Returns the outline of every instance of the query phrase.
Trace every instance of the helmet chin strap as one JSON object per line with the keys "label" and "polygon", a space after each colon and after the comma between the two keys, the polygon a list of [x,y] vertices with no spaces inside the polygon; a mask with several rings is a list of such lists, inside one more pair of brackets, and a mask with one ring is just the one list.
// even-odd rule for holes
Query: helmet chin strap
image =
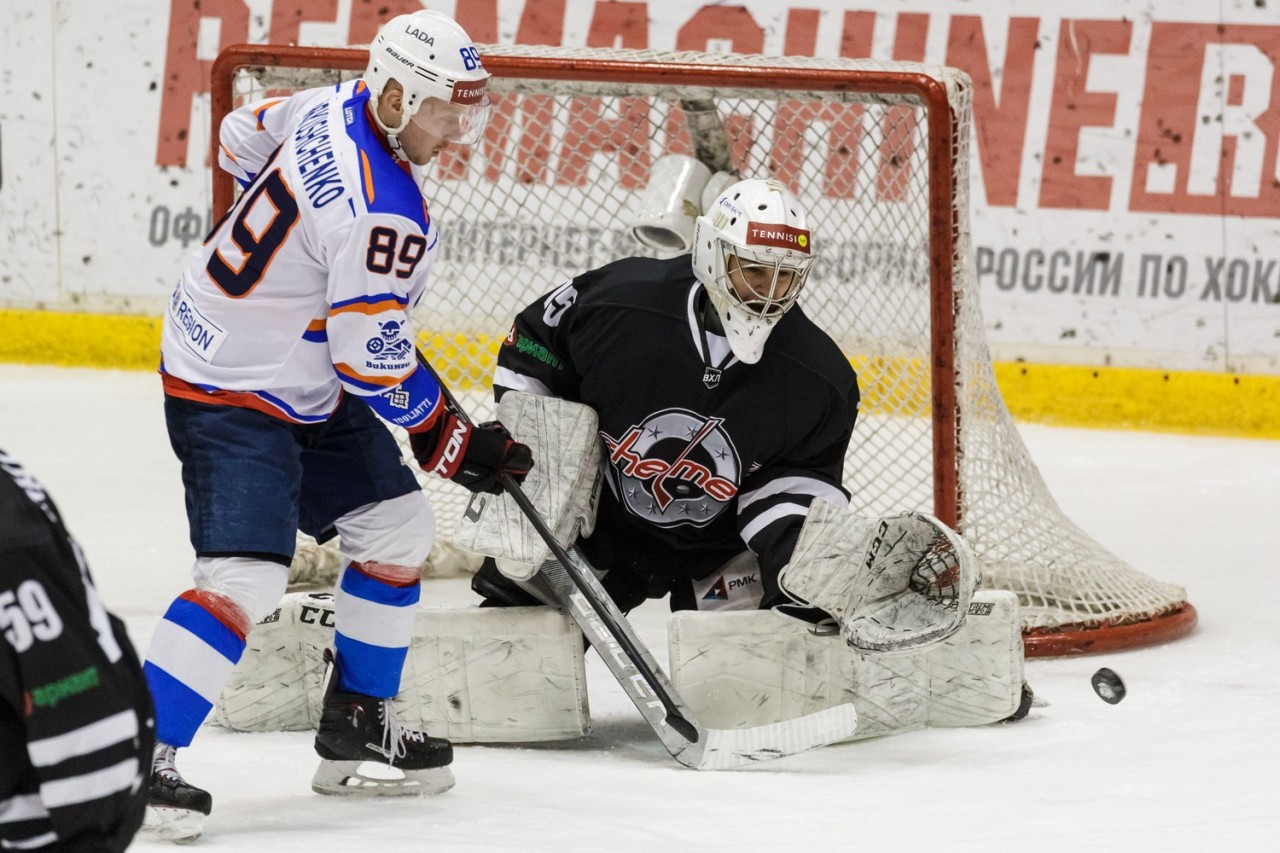
{"label": "helmet chin strap", "polygon": [[407,112],[402,109],[401,114],[401,120],[398,126],[393,128],[384,123],[379,113],[377,100],[375,99],[369,111],[378,127],[386,137],[388,144],[396,158],[403,161],[409,162],[399,142],[399,135],[409,124],[411,117]]}

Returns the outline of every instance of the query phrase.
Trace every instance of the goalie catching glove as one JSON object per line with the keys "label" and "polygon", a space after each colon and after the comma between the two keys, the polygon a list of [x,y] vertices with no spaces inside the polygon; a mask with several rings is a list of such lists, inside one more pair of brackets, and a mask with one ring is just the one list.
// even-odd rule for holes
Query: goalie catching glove
{"label": "goalie catching glove", "polygon": [[445,411],[427,428],[409,431],[410,446],[417,461],[423,469],[451,480],[473,492],[501,493],[499,478],[504,474],[511,476],[521,483],[534,464],[529,446],[516,441],[502,424],[496,421],[474,425],[457,417],[453,412]]}
{"label": "goalie catching glove", "polygon": [[981,574],[968,546],[956,532],[932,516],[916,512],[871,519],[859,517],[818,499],[811,504],[790,562],[780,573],[779,586],[796,601],[831,614],[849,646],[868,653],[923,649],[946,639],[961,627]]}

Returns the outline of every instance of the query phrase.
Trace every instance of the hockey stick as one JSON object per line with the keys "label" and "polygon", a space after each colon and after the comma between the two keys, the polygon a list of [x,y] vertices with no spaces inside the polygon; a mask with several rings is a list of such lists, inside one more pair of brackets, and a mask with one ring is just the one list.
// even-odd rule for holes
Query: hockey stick
{"label": "hockey stick", "polygon": [[[789,755],[847,738],[856,730],[856,712],[850,703],[791,720],[743,729],[707,729],[697,724],[663,672],[580,555],[562,547],[514,478],[503,474],[498,481],[548,545],[556,559],[545,562],[535,577],[570,615],[670,753],[680,763],[695,769],[728,769]],[[469,417],[446,386],[440,381],[442,397],[457,418],[470,422]],[[418,361],[434,374],[434,370],[419,350]]]}
{"label": "hockey stick", "polygon": [[[591,574],[570,557],[516,481],[509,474],[499,474],[499,482],[546,543],[562,566],[571,568],[566,573],[590,608],[598,614],[605,612],[612,601],[599,584],[586,583],[584,575]],[[626,658],[635,665],[637,672],[661,704],[666,713],[664,722],[688,741],[695,743],[700,740],[698,729],[684,717],[675,701],[646,664],[636,638],[618,631],[615,623],[611,632],[614,645],[618,646]],[[426,359],[422,351],[417,350],[418,361],[435,375],[447,406],[460,421],[474,423]],[[553,589],[558,599],[564,599],[560,589]]]}
{"label": "hockey stick", "polygon": [[681,99],[680,104],[694,149],[694,157],[709,168],[712,173],[723,172],[737,174],[732,162],[731,150],[726,130],[719,115],[716,103],[712,98]]}

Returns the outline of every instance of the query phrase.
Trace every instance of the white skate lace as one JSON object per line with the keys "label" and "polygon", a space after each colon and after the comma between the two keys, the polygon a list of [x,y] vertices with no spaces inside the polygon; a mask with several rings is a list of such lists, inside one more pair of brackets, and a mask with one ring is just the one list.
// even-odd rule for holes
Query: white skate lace
{"label": "white skate lace", "polygon": [[154,774],[169,784],[178,785],[183,785],[187,784],[175,766],[176,748],[158,741],[154,746],[152,770]]}
{"label": "white skate lace", "polygon": [[387,751],[389,759],[389,765],[394,765],[394,761],[404,757],[407,753],[406,741],[420,743],[425,742],[425,736],[423,732],[406,728],[400,723],[390,700],[384,700],[380,703],[379,715],[383,724],[383,749]]}

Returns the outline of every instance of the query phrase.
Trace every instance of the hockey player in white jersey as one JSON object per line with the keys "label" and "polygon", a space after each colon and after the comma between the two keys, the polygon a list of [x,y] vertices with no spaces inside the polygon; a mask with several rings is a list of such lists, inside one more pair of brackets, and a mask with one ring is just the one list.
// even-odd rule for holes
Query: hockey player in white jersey
{"label": "hockey player in white jersey", "polygon": [[[419,170],[450,143],[473,144],[481,137],[489,108],[486,73],[474,44],[456,23],[440,13],[424,11],[393,18],[377,33],[363,79],[242,107],[221,125],[219,165],[238,178],[245,192],[185,266],[164,321],[161,370],[170,440],[181,464],[195,562],[193,587],[177,597],[157,627],[144,667],[157,708],[157,735],[148,823],[172,839],[192,839],[211,808],[211,796],[183,779],[174,765],[175,750],[189,745],[244,649],[248,628],[273,610],[284,591],[297,528],[322,539],[338,534],[348,563],[335,589],[337,628],[324,707],[315,744],[321,760],[312,789],[333,794],[409,794],[442,792],[452,785],[450,742],[399,726],[392,709],[419,599],[419,571],[435,536],[433,512],[380,418],[406,429],[419,464],[474,491],[494,491],[500,472],[522,478],[532,464],[530,453],[497,423],[473,427],[446,411],[437,379],[416,362],[411,310],[424,295],[439,236],[437,221],[420,191]],[[396,781],[360,775],[358,765],[368,760],[392,765],[403,773]]]}

